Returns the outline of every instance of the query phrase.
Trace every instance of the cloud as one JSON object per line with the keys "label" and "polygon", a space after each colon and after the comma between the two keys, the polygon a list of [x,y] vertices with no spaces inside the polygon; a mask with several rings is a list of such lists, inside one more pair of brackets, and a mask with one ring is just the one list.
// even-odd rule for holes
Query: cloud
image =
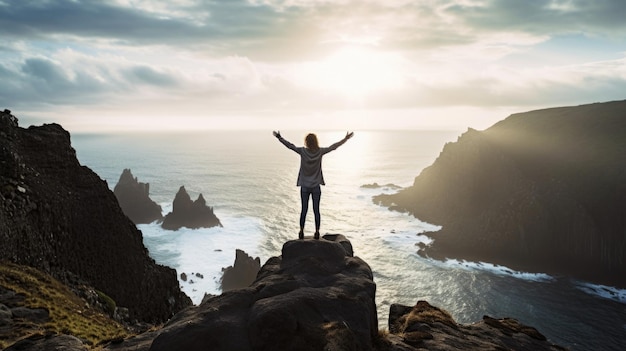
{"label": "cloud", "polygon": [[[626,3],[620,0],[593,1],[571,0],[422,0],[215,0],[120,0],[98,1],[64,0],[0,2],[0,21],[3,35],[0,44],[0,102],[15,110],[67,106],[85,106],[122,111],[157,109],[175,105],[191,114],[233,114],[311,113],[359,109],[412,109],[447,106],[545,106],[618,99],[625,89]],[[368,71],[365,58],[354,58],[347,68],[328,72],[324,81],[311,67],[327,66],[345,46],[364,48],[379,56],[396,58]],[[303,84],[301,77],[309,76],[313,84]]]}
{"label": "cloud", "polygon": [[478,2],[457,1],[457,3],[446,8],[446,12],[456,17],[468,27],[483,31],[516,31],[541,35],[555,35],[574,32],[578,33],[582,32],[593,33],[609,36],[617,35],[622,36],[626,31],[626,3],[620,0],[591,1],[583,0],[547,0],[527,1],[505,0],[486,0]]}
{"label": "cloud", "polygon": [[143,83],[151,85],[156,86],[172,87],[177,85],[177,79],[170,75],[158,71],[153,68],[146,66],[136,66],[128,69],[128,81],[138,83]]}

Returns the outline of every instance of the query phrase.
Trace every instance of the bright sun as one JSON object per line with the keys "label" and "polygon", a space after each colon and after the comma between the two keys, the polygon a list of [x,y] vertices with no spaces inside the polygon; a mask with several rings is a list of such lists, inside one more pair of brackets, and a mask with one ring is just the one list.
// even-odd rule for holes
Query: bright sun
{"label": "bright sun", "polygon": [[324,60],[307,64],[301,76],[305,84],[315,88],[337,93],[350,98],[363,97],[373,92],[393,88],[399,84],[398,70],[393,57],[362,47],[346,47],[325,58]]}

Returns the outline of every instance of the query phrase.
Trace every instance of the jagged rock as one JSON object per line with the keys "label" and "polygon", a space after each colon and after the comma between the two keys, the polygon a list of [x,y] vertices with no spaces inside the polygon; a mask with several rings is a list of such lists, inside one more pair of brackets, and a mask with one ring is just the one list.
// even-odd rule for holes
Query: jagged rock
{"label": "jagged rock", "polygon": [[43,323],[49,319],[49,313],[47,309],[41,308],[29,308],[19,306],[21,307],[15,307],[11,309],[11,311],[13,318],[17,318],[34,322],[39,322]]}
{"label": "jagged rock", "polygon": [[289,241],[283,245],[282,256],[270,258],[261,269],[255,282],[248,288],[229,291],[205,301],[200,305],[177,314],[164,328],[149,349],[154,351],[180,349],[189,351],[210,349],[215,350],[322,350],[327,346],[331,349],[372,350],[373,341],[378,335],[377,317],[375,303],[375,286],[370,268],[363,260],[348,254],[343,236],[335,235],[326,235],[323,240],[305,240]]}
{"label": "jagged rock", "polygon": [[501,264],[519,270],[565,275],[593,282],[626,288],[626,241],[623,234],[626,230],[626,185],[624,181],[626,146],[626,101],[612,102],[542,110],[513,115],[482,132],[470,129],[455,142],[446,144],[436,161],[416,178],[413,185],[393,195],[379,195],[373,200],[396,209],[410,212],[423,221],[444,226],[436,235],[432,245],[421,250],[421,254],[440,259],[450,257]]}
{"label": "jagged rock", "polygon": [[238,249],[237,248],[235,261],[233,265],[222,269],[223,273],[221,280],[221,288],[223,292],[247,287],[255,280],[260,268],[260,257],[253,258],[243,251]]}
{"label": "jagged rock", "polygon": [[534,328],[526,326],[511,318],[497,319],[484,316],[482,321],[469,325],[461,325],[456,323],[449,313],[431,305],[425,301],[418,301],[413,307],[396,304],[390,305],[389,322],[389,331],[394,337],[389,339],[393,345],[392,350],[428,350],[437,351],[460,350],[474,351],[491,350],[544,351],[563,351],[567,349],[548,342],[545,337]]}
{"label": "jagged rock", "polygon": [[0,113],[0,200],[0,259],[37,268],[72,286],[87,282],[113,299],[118,306],[129,308],[130,318],[146,322],[164,322],[176,312],[191,304],[191,300],[181,292],[174,269],[156,264],[143,244],[142,234],[122,211],[115,196],[106,183],[87,167],[80,165],[71,146],[69,133],[56,123],[24,129],[14,124],[15,118],[5,113]]}
{"label": "jagged rock", "polygon": [[144,183],[138,182],[137,178],[133,176],[130,169],[124,169],[117,184],[114,188],[114,193],[124,213],[136,224],[141,224],[150,223],[163,218],[162,213],[162,208],[149,197],[149,183]]}
{"label": "jagged rock", "polygon": [[388,183],[384,185],[381,185],[376,182],[373,182],[375,183],[361,185],[361,188],[370,189],[379,189],[381,188],[385,190],[397,190],[402,188],[402,187],[392,183]]}
{"label": "jagged rock", "polygon": [[201,228],[207,228],[217,226],[222,226],[221,222],[213,212],[213,208],[207,206],[204,198],[201,193],[196,201],[192,201],[184,186],[181,186],[174,199],[172,212],[168,213],[165,217],[162,224],[162,228],[169,230],[177,230],[183,227],[194,229]]}

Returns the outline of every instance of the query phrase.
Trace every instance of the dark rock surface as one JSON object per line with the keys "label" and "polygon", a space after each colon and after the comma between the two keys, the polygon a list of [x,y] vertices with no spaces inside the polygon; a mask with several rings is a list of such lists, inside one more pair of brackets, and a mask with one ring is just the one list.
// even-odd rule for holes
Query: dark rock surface
{"label": "dark rock surface", "polygon": [[36,334],[17,342],[11,346],[5,349],[5,351],[49,351],[53,350],[74,351],[86,351],[90,349],[87,346],[83,344],[81,340],[71,335],[57,335],[53,334],[47,335]]}
{"label": "dark rock surface", "polygon": [[389,323],[390,340],[396,350],[429,350],[433,351],[472,350],[480,351],[487,350],[548,351],[566,350],[565,348],[549,343],[544,336],[534,328],[526,326],[511,318],[496,319],[485,315],[482,321],[469,325],[458,325],[447,312],[431,305],[425,301],[419,301],[413,307],[394,304],[390,306]]}
{"label": "dark rock surface", "polygon": [[351,345],[351,349],[367,350],[372,348],[372,341],[378,334],[377,317],[375,303],[375,286],[369,266],[359,258],[349,255],[343,245],[350,244],[342,235],[326,235],[323,240],[307,240],[289,241],[283,245],[282,256],[269,259],[262,268],[255,282],[248,288],[230,291],[209,299],[197,307],[188,309],[176,315],[163,329],[149,350],[170,350],[179,349],[189,351],[210,349],[215,350],[323,350],[327,345],[331,349],[341,349],[332,345]]}
{"label": "dark rock surface", "polygon": [[447,143],[436,161],[416,178],[413,185],[393,195],[379,195],[374,200],[397,210],[408,211],[421,220],[444,226],[441,230],[433,235],[435,242],[421,253],[436,258],[450,257],[502,264],[515,269],[566,275],[589,281],[626,288],[626,181],[626,100],[570,107],[557,108],[514,114],[484,131],[468,130],[454,143]]}
{"label": "dark rock surface", "polygon": [[143,224],[150,223],[163,218],[162,213],[162,208],[149,197],[149,183],[141,183],[132,174],[131,169],[124,169],[117,183],[114,188],[114,193],[124,213],[136,224]]}
{"label": "dark rock surface", "polygon": [[217,226],[222,226],[221,222],[214,213],[213,208],[206,205],[207,204],[201,193],[196,201],[192,201],[184,186],[181,186],[174,199],[172,212],[168,213],[165,217],[162,224],[162,228],[170,230],[177,230],[183,227],[194,229],[201,228],[207,228]]}
{"label": "dark rock surface", "polygon": [[16,118],[5,111],[0,116],[0,259],[37,268],[70,285],[79,283],[76,279],[83,280],[111,297],[118,305],[129,308],[130,318],[148,322],[162,322],[192,302],[180,291],[175,270],[158,265],[149,256],[142,239],[142,234],[122,211],[114,195],[103,180],[88,168],[79,164],[74,150],[71,146],[69,133],[56,123],[25,129],[18,126]]}
{"label": "dark rock surface", "polygon": [[243,251],[238,249],[237,248],[235,261],[233,265],[222,269],[223,273],[221,280],[221,288],[223,292],[247,287],[254,282],[261,267],[259,257],[253,258]]}

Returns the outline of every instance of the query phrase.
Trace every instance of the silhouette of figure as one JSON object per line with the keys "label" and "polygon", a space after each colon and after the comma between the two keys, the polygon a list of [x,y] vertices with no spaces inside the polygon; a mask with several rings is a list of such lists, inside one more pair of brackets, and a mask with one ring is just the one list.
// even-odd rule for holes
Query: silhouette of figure
{"label": "silhouette of figure", "polygon": [[322,170],[322,157],[342,145],[353,136],[354,132],[347,132],[345,137],[340,141],[335,143],[328,147],[319,147],[317,136],[312,133],[305,136],[305,147],[298,147],[286,140],[281,136],[279,131],[274,131],[273,134],[280,142],[288,148],[299,154],[301,159],[299,172],[296,186],[300,186],[301,200],[302,208],[301,206],[299,239],[304,239],[304,229],[306,216],[308,211],[309,197],[312,197],[315,222],[315,229],[314,238],[319,240],[319,232],[321,219],[320,214],[321,185],[325,185]]}

